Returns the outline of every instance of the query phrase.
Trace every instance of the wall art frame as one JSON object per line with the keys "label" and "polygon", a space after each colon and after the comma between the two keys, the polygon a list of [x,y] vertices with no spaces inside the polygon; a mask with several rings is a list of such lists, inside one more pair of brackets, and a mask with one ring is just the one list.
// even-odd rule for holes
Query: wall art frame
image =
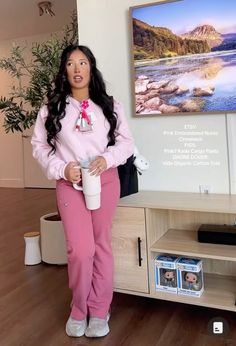
{"label": "wall art frame", "polygon": [[215,2],[202,0],[167,0],[130,7],[129,12],[130,21],[132,74],[131,78],[132,88],[132,97],[134,116],[139,117],[154,115],[174,115],[217,114],[236,113],[236,16],[236,0],[225,0]]}

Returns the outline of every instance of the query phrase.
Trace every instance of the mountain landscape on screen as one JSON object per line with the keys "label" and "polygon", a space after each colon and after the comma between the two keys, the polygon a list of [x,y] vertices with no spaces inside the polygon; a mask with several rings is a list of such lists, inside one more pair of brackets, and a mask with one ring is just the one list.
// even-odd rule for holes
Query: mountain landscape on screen
{"label": "mountain landscape on screen", "polygon": [[211,49],[211,51],[226,50],[236,49],[236,33],[222,34],[216,31],[216,29],[211,25],[207,24],[205,25],[199,26],[194,29],[194,30],[189,32],[182,35],[180,36],[184,39],[186,38],[188,39],[206,41]]}
{"label": "mountain landscape on screen", "polygon": [[218,51],[236,49],[236,33],[224,34],[219,33],[212,25],[207,24],[198,26],[193,30],[180,35],[173,33],[170,29],[163,27],[155,27],[134,18],[133,21],[133,32],[134,54],[134,60],[150,59],[154,59],[182,55],[202,53],[207,53],[213,51]]}
{"label": "mountain landscape on screen", "polygon": [[186,0],[176,1],[169,1],[134,7],[131,11],[132,55],[134,71],[135,115],[187,114],[222,113],[236,112],[236,0],[228,0],[214,2],[203,0]]}

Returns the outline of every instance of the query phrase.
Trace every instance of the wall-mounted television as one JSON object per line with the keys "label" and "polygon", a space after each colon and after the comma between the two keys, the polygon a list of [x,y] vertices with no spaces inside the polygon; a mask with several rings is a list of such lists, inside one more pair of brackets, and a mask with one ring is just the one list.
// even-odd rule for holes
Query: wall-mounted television
{"label": "wall-mounted television", "polygon": [[132,7],[130,9],[131,36],[132,82],[134,112],[135,116],[161,115],[174,115],[232,113],[236,111],[236,0],[219,0],[215,1],[197,0],[178,0],[176,1],[164,1]]}

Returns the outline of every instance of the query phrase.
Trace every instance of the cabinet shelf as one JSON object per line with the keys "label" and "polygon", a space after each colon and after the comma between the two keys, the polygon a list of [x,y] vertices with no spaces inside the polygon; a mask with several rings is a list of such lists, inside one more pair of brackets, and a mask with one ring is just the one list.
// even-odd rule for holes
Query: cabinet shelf
{"label": "cabinet shelf", "polygon": [[205,290],[201,297],[191,297],[183,295],[176,294],[156,291],[153,296],[153,298],[161,299],[171,301],[208,307],[213,308],[222,309],[236,312],[235,298],[236,294],[236,280],[234,277],[212,274],[204,274],[204,282]]}
{"label": "cabinet shelf", "polygon": [[[236,195],[186,193],[150,191],[142,191],[136,194],[122,198],[119,204],[118,213],[113,222],[113,246],[115,266],[115,289],[119,292],[138,295],[176,302],[232,311],[236,312],[236,246],[202,243],[197,242],[197,230],[201,224],[226,224],[231,225],[235,223],[236,217]],[[202,258],[204,270],[204,285],[205,289],[201,297],[195,297],[156,291],[156,287],[154,259],[159,253],[188,257]],[[141,252],[142,261],[140,267],[139,260]],[[138,246],[141,239],[141,248]]]}
{"label": "cabinet shelf", "polygon": [[232,245],[212,244],[205,243],[201,243],[197,241],[197,231],[181,230],[173,229],[169,229],[164,235],[151,246],[151,252],[157,252],[173,254],[184,256],[192,256],[196,257],[214,259],[230,261],[236,261],[236,246]]}

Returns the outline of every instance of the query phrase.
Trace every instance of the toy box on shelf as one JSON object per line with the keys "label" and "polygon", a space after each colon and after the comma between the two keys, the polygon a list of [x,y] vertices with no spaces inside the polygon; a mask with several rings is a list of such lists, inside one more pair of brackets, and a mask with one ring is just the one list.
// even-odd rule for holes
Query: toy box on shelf
{"label": "toy box on shelf", "polygon": [[203,273],[202,264],[202,260],[194,258],[192,258],[180,257],[177,262],[176,264],[178,280],[178,294],[200,297],[202,294],[204,290]]}
{"label": "toy box on shelf", "polygon": [[176,265],[178,258],[179,257],[167,255],[160,255],[155,258],[155,274],[156,290],[159,291],[166,291],[174,293],[177,293],[177,280]]}

